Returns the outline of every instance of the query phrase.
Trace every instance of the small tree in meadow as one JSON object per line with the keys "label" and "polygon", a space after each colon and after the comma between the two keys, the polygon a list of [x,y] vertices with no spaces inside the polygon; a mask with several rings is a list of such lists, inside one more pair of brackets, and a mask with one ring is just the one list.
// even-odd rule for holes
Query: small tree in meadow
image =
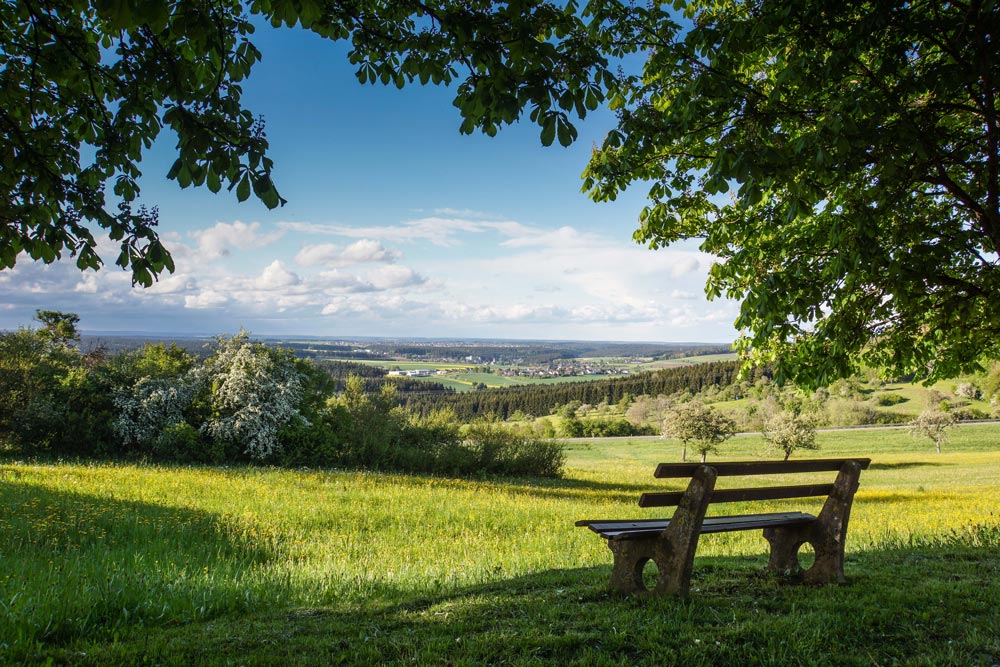
{"label": "small tree in meadow", "polygon": [[946,439],[947,431],[955,425],[956,421],[954,415],[939,409],[929,409],[920,414],[915,420],[910,423],[910,433],[915,436],[928,438],[934,443],[937,453],[941,453],[941,444]]}
{"label": "small tree in meadow", "polygon": [[811,421],[799,415],[787,411],[776,414],[766,421],[763,433],[764,438],[770,450],[783,453],[783,460],[787,461],[792,453],[799,449],[814,450],[818,449],[815,429]]}
{"label": "small tree in meadow", "polygon": [[682,444],[682,460],[686,460],[687,448],[689,443],[693,444],[693,449],[701,455],[701,461],[705,463],[708,453],[716,453],[720,445],[735,434],[736,425],[733,419],[697,401],[691,401],[680,405],[670,411],[664,421],[664,435],[679,439]]}

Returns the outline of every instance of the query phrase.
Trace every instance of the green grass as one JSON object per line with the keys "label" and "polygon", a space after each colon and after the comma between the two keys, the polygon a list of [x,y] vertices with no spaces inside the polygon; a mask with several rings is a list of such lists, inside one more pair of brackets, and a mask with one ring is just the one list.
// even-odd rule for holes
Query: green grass
{"label": "green grass", "polygon": [[411,361],[346,359],[328,358],[333,361],[341,361],[378,367],[389,370],[465,370],[474,367],[474,364],[462,364],[446,362],[429,362]]}
{"label": "green grass", "polygon": [[557,384],[600,380],[621,376],[604,375],[574,376],[565,376],[546,378],[534,378],[514,376],[505,376],[493,373],[467,372],[457,371],[444,376],[438,375],[426,377],[418,377],[413,379],[431,382],[436,382],[461,392],[474,391],[474,384],[481,383],[490,388],[514,386]]}
{"label": "green grass", "polygon": [[[823,432],[818,456],[869,455],[875,462],[863,475],[849,531],[847,570],[851,585],[810,589],[759,574],[766,561],[766,543],[754,532],[702,537],[690,600],[621,598],[606,591],[611,553],[591,531],[572,527],[575,519],[651,516],[634,504],[641,490],[679,486],[650,477],[654,463],[679,458],[676,442],[652,439],[574,442],[570,446],[564,480],[461,480],[356,472],[106,465],[3,463],[0,472],[0,664],[215,664],[284,665],[409,663],[424,664],[645,664],[990,665],[1000,661],[1000,488],[1000,436],[994,424],[956,428],[942,453],[899,430]],[[761,450],[761,439],[750,436],[726,442],[726,458],[748,458]],[[771,503],[771,507],[814,507],[815,503]],[[717,511],[738,513],[750,507],[726,505]]]}

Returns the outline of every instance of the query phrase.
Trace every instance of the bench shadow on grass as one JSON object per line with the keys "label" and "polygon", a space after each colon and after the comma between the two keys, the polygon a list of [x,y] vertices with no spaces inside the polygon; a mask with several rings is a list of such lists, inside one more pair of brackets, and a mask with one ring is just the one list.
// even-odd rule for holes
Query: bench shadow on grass
{"label": "bench shadow on grass", "polygon": [[885,463],[871,463],[868,470],[899,470],[923,467],[938,467],[952,464],[933,462],[914,461],[912,462]]}
{"label": "bench shadow on grass", "polygon": [[[992,664],[992,655],[1000,656],[993,599],[1000,597],[1000,582],[993,575],[1000,567],[999,546],[952,543],[920,547],[885,547],[848,554],[846,586],[809,587],[761,571],[767,557],[696,557],[690,599],[624,597],[607,591],[610,566],[558,569],[434,593],[397,592],[389,597],[320,608],[300,608],[217,620],[208,625],[166,629],[129,644],[100,647],[92,654],[95,664],[122,664],[137,657],[165,664],[317,664],[537,664],[541,663],[678,664],[700,665],[763,662],[770,664],[882,664],[902,655],[932,655],[946,645],[949,659],[927,658],[927,664]],[[860,659],[852,662],[846,654],[831,662],[827,651],[839,645],[851,646]],[[775,651],[790,650],[787,663]]]}
{"label": "bench shadow on grass", "polygon": [[241,573],[272,558],[270,546],[208,512],[64,491],[19,481],[17,474],[0,477],[0,561],[4,565],[0,585],[0,597],[15,640],[0,635],[0,650],[5,642],[15,655],[26,645],[59,646],[85,637],[98,639],[134,624],[165,625],[191,622],[251,606],[231,592],[240,585]]}
{"label": "bench shadow on grass", "polygon": [[578,499],[597,494],[603,499],[615,502],[635,503],[641,493],[653,491],[667,491],[684,490],[687,485],[686,481],[680,483],[675,480],[666,481],[657,480],[650,476],[650,481],[646,483],[601,482],[597,481],[561,478],[555,479],[514,478],[497,481],[497,485],[507,489],[541,498]]}

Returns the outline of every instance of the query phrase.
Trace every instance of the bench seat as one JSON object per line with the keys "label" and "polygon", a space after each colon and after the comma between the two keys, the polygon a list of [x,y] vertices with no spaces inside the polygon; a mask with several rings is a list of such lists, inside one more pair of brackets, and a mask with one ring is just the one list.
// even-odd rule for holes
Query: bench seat
{"label": "bench seat", "polygon": [[[816,517],[810,514],[801,512],[782,512],[749,515],[706,517],[700,528],[700,533],[705,534],[760,529],[771,527],[804,525],[815,521]],[[648,520],[586,520],[577,522],[576,526],[586,526],[605,539],[614,540],[640,539],[655,536],[667,528],[671,521],[667,519],[652,519]]]}

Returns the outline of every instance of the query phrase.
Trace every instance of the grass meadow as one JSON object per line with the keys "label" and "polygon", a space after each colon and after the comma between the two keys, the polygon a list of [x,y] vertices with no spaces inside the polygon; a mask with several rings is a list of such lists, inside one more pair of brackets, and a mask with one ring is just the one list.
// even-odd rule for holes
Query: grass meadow
{"label": "grass meadow", "polygon": [[[571,442],[565,477],[558,480],[461,480],[364,472],[19,462],[6,459],[0,469],[0,664],[161,665],[478,664],[685,665],[997,665],[1000,653],[1000,425],[965,425],[953,431],[943,454],[900,430],[823,432],[818,456],[870,455],[874,463],[862,476],[849,531],[846,586],[806,587],[762,574],[767,545],[757,532],[702,536],[689,600],[620,597],[606,590],[612,557],[600,537],[572,525],[577,518],[656,517],[635,505],[640,491],[679,487],[678,482],[651,478],[655,463],[680,458],[677,443],[652,439]],[[741,436],[726,443],[725,459],[759,457],[761,439]],[[770,502],[770,508],[818,509],[821,500]],[[735,513],[762,507],[714,506],[711,513]],[[795,475],[788,483],[806,483],[812,476]]]}

